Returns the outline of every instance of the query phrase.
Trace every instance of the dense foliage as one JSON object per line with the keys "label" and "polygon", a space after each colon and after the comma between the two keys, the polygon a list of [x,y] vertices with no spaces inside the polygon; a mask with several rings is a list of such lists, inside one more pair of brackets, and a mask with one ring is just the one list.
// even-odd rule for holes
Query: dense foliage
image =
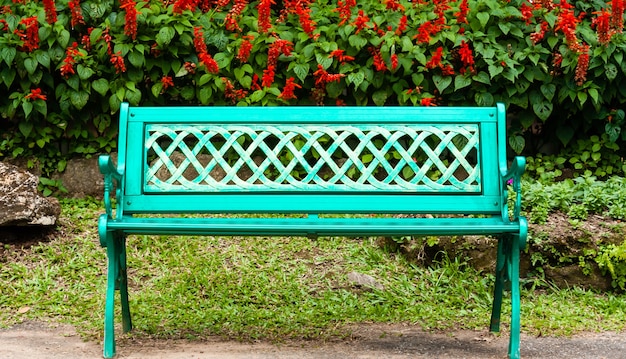
{"label": "dense foliage", "polygon": [[[525,148],[532,152],[551,143],[569,144],[576,138],[605,133],[609,140],[619,144],[626,138],[624,108],[626,101],[626,76],[624,20],[624,0],[584,1],[470,0],[396,1],[315,0],[286,1],[208,0],[145,1],[123,0],[15,0],[0,8],[0,94],[0,130],[0,157],[35,155],[49,159],[111,151],[115,148],[116,124],[115,114],[123,100],[135,105],[189,104],[216,105],[462,105],[487,106],[499,101],[505,102],[511,115],[510,144],[517,153]],[[61,171],[65,162],[55,162]]]}

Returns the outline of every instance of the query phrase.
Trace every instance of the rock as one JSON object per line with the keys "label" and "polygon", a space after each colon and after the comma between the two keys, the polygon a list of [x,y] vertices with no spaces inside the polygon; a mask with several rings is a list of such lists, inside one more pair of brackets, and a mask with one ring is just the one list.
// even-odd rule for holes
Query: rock
{"label": "rock", "polygon": [[54,226],[61,212],[61,208],[57,199],[44,197],[38,193],[38,187],[39,181],[38,177],[13,165],[0,162],[0,226],[20,226],[27,225]]}
{"label": "rock", "polygon": [[376,279],[369,275],[356,272],[352,271],[347,276],[350,281],[357,286],[374,289],[384,290],[384,286],[377,281]]}
{"label": "rock", "polygon": [[[100,173],[98,165],[98,156],[87,159],[69,159],[65,171],[54,175],[52,179],[60,180],[67,191],[67,196],[74,198],[83,198],[86,196],[90,196],[101,199],[103,195],[104,181],[103,175]],[[117,162],[117,154],[112,152],[111,157],[116,164]]]}

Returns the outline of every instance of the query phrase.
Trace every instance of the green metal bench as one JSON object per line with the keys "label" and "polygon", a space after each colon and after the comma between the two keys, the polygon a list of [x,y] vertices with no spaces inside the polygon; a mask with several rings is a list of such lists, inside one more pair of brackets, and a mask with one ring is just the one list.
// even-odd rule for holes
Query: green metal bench
{"label": "green metal bench", "polygon": [[[499,239],[493,307],[490,330],[498,332],[504,286],[511,287],[510,358],[519,358],[520,313],[519,254],[527,241],[527,220],[520,216],[520,179],[525,167],[524,157],[516,157],[509,168],[506,161],[505,110],[502,104],[489,108],[439,107],[130,107],[124,103],[121,108],[117,166],[107,154],[100,157],[99,165],[105,179],[104,193],[106,213],[99,218],[99,236],[108,256],[108,281],[105,312],[104,357],[115,356],[114,321],[114,291],[120,290],[123,331],[132,329],[128,299],[125,238],[133,234],[236,236],[383,236],[490,235]],[[513,188],[513,209],[507,207],[507,188]],[[273,214],[294,214],[286,217]],[[110,199],[116,197],[115,207]]]}

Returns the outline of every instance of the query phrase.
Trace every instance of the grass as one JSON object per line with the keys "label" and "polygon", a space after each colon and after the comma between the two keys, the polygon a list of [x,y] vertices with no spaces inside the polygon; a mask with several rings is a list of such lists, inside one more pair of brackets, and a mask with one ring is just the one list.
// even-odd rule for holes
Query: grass
{"label": "grass", "polygon": [[[315,339],[346,335],[345,328],[354,323],[386,322],[411,323],[426,330],[487,329],[490,316],[494,275],[477,272],[458,259],[448,259],[426,268],[410,263],[402,256],[383,247],[374,239],[318,238],[234,238],[131,236],[128,241],[130,301],[135,329],[131,335],[137,337],[197,338],[215,334],[244,340],[253,339],[282,340],[292,338],[308,338]],[[97,237],[96,219],[103,208],[98,201],[64,200],[60,230],[53,239],[24,247],[16,243],[4,244],[0,253],[0,326],[6,327],[25,320],[46,320],[72,324],[86,338],[101,338],[105,290],[106,257]],[[626,322],[626,294],[590,292],[579,288],[559,289],[547,286],[540,289],[523,289],[522,294],[522,331],[529,334],[554,335],[569,335],[584,331],[622,331]],[[352,271],[368,274],[385,286],[384,291],[355,287],[346,277]],[[505,301],[503,310],[504,330],[508,321],[509,304]]]}

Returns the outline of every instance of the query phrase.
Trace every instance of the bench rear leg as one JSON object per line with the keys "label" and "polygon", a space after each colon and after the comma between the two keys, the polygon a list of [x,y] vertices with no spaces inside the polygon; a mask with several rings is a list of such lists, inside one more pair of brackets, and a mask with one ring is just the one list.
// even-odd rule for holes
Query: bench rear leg
{"label": "bench rear leg", "polygon": [[132,329],[132,325],[128,300],[126,260],[125,236],[111,233],[107,235],[107,255],[108,259],[107,288],[105,308],[104,333],[104,346],[103,355],[106,359],[114,357],[116,353],[114,328],[115,304],[115,291],[120,290],[122,313],[122,322],[124,333]]}
{"label": "bench rear leg", "polygon": [[511,290],[511,320],[509,350],[509,358],[516,359],[520,359],[520,350],[519,346],[520,338],[520,294],[519,271],[519,264],[520,252],[518,235],[500,237],[498,248],[496,267],[496,279],[494,291],[494,300],[493,304],[490,328],[491,332],[499,332],[501,315],[502,299],[505,286]]}

